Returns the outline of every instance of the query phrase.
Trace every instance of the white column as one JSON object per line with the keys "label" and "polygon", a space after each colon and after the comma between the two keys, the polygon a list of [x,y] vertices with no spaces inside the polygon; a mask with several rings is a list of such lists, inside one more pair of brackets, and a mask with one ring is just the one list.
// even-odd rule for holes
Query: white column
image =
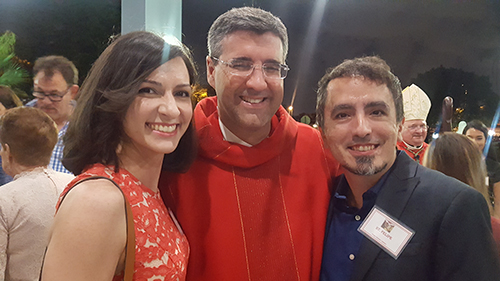
{"label": "white column", "polygon": [[121,31],[123,35],[132,31],[144,30],[153,32],[168,39],[173,37],[182,42],[181,33],[182,35],[182,0],[122,0]]}

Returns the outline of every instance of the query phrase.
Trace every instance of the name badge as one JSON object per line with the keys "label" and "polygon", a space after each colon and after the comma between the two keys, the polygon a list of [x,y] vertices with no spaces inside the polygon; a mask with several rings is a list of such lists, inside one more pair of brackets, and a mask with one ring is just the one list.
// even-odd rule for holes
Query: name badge
{"label": "name badge", "polygon": [[358,231],[381,248],[395,259],[397,259],[409,242],[415,233],[412,229],[397,221],[382,210],[375,205],[358,229]]}

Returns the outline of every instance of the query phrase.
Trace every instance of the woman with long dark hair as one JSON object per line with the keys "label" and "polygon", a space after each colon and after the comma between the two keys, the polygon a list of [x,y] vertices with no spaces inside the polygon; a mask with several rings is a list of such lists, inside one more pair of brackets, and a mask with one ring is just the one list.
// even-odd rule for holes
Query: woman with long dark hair
{"label": "woman with long dark hair", "polygon": [[189,252],[188,242],[173,215],[168,211],[161,198],[157,186],[161,170],[180,171],[188,168],[195,155],[195,145],[191,123],[192,113],[191,93],[195,78],[195,68],[189,51],[181,45],[170,45],[161,38],[149,32],[134,32],[119,37],[102,54],[96,61],[83,84],[66,134],[63,165],[77,176],[64,191],[59,203],[42,273],[42,280],[122,280],[124,273],[127,244],[127,214],[125,206],[130,203],[135,230],[135,243],[134,280],[184,280]]}
{"label": "woman with long dark hair", "polygon": [[[486,181],[488,186],[489,200],[493,207],[493,215],[500,219],[500,164],[497,160],[495,151],[494,152],[492,148],[483,158],[486,165],[487,174],[486,177]],[[481,121],[477,120],[469,121],[463,131],[463,134],[473,141],[477,146],[480,152],[484,155],[484,151],[486,143],[488,136],[488,128]],[[494,203],[499,200],[499,207]]]}
{"label": "woman with long dark hair", "polygon": [[[488,188],[485,181],[486,173],[486,168],[480,150],[477,149],[477,145],[466,136],[450,132],[446,132],[431,143],[424,156],[423,165],[427,167],[441,172],[447,175],[455,178],[467,184],[481,193],[487,202],[491,215],[493,215],[493,209],[489,199]],[[500,254],[500,220],[492,216],[491,221],[494,237]]]}

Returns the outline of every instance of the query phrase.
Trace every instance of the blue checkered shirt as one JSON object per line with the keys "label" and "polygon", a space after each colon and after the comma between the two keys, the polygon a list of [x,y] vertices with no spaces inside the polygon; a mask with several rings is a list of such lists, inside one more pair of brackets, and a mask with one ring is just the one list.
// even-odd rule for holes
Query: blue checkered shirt
{"label": "blue checkered shirt", "polygon": [[65,173],[72,174],[71,172],[66,169],[63,165],[61,161],[63,156],[63,148],[64,150],[63,138],[67,130],[68,126],[68,122],[66,122],[66,123],[60,131],[59,130],[58,136],[58,140],[53,150],[49,165],[52,169],[56,171]]}

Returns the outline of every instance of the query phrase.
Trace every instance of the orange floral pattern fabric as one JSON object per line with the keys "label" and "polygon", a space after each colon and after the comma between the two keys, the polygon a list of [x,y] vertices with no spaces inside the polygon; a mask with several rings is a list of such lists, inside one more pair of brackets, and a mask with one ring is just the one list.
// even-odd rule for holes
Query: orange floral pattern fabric
{"label": "orange floral pattern fabric", "polygon": [[[159,192],[154,192],[145,186],[136,178],[124,169],[120,169],[118,173],[114,173],[114,167],[110,167],[100,164],[96,164],[75,178],[62,193],[62,197],[80,180],[93,176],[101,176],[109,178],[116,182],[123,192],[131,205],[135,227],[135,251],[134,280],[140,281],[144,280],[151,281],[185,280],[189,251],[189,243],[173,215],[168,211],[163,202]],[[123,275],[113,277],[113,280],[123,280]]]}

